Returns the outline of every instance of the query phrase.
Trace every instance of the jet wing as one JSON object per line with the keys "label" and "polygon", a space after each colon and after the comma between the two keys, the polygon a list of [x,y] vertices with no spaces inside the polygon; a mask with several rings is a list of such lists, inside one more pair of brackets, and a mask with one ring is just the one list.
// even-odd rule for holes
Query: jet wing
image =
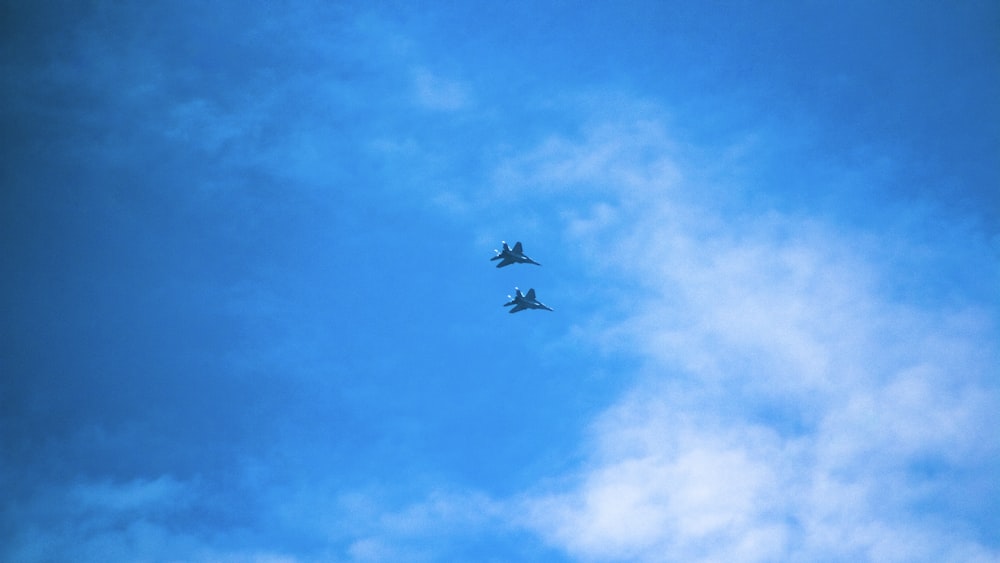
{"label": "jet wing", "polygon": [[509,258],[504,257],[502,261],[498,264],[497,264],[496,268],[501,268],[515,263],[515,261]]}
{"label": "jet wing", "polygon": [[526,309],[527,307],[524,305],[519,303],[511,309],[510,308],[509,313],[515,313]]}

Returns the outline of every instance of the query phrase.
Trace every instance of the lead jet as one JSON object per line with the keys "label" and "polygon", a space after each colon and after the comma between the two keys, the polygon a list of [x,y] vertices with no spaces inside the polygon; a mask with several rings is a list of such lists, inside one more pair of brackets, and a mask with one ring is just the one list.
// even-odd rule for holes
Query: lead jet
{"label": "lead jet", "polygon": [[528,263],[536,265],[541,265],[530,258],[523,253],[522,242],[516,242],[512,250],[505,241],[502,244],[502,250],[494,250],[498,254],[490,260],[502,260],[496,267],[501,268],[516,263]]}
{"label": "lead jet", "polygon": [[542,309],[552,311],[553,310],[536,299],[534,288],[528,290],[527,294],[522,294],[518,288],[515,288],[515,296],[507,296],[511,300],[503,306],[514,306],[508,313],[515,313],[527,309]]}

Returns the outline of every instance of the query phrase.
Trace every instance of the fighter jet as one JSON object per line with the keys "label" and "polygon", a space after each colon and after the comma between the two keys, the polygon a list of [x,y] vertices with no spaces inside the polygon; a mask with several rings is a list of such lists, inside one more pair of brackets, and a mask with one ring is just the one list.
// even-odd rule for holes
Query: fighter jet
{"label": "fighter jet", "polygon": [[527,309],[541,309],[553,311],[552,309],[537,300],[535,296],[535,291],[533,288],[528,290],[527,294],[522,294],[518,288],[515,288],[515,296],[507,296],[511,300],[503,306],[514,306],[508,313],[515,313]]}
{"label": "fighter jet", "polygon": [[502,244],[502,250],[494,250],[498,254],[490,260],[502,260],[496,267],[501,268],[516,263],[528,263],[537,265],[541,265],[524,254],[521,242],[517,242],[511,250],[505,241]]}

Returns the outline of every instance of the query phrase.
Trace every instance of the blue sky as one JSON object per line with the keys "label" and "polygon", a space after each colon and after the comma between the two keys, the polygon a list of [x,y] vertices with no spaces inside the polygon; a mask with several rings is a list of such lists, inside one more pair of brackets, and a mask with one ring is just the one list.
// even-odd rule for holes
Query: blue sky
{"label": "blue sky", "polygon": [[[0,38],[2,146],[0,384],[0,559],[15,561],[685,561],[1000,561],[1000,325],[1000,8],[989,2],[738,3],[734,2],[524,3],[269,2],[144,4],[41,2],[4,6]],[[502,240],[519,241],[542,266],[495,269],[489,259]],[[534,289],[556,311],[507,314],[502,305],[515,286]]]}

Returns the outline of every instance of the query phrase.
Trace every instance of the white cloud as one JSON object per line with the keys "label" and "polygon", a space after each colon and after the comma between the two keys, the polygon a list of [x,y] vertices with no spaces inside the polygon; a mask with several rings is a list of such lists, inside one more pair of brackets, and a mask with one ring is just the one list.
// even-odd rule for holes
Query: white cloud
{"label": "white cloud", "polygon": [[[962,486],[963,474],[982,472],[1000,452],[991,429],[997,426],[1000,407],[995,379],[996,354],[989,352],[997,330],[987,311],[972,303],[961,307],[893,299],[883,289],[908,272],[876,259],[892,252],[915,255],[904,234],[868,233],[774,211],[760,216],[731,216],[716,209],[684,175],[685,165],[660,125],[627,122],[593,128],[578,140],[554,138],[502,166],[497,180],[505,185],[546,186],[547,193],[563,196],[562,230],[571,245],[613,252],[617,260],[602,271],[608,282],[643,287],[642,298],[623,306],[626,321],[590,333],[592,341],[635,350],[646,362],[634,391],[616,403],[592,428],[592,459],[562,488],[537,491],[524,501],[528,524],[550,543],[584,560],[688,561],[853,560],[883,561],[1000,560],[1000,553],[940,522],[950,519],[946,489]],[[929,475],[921,466],[938,467]]]}
{"label": "white cloud", "polygon": [[545,537],[583,559],[665,561],[712,560],[770,560],[778,556],[788,532],[780,523],[781,506],[776,502],[781,469],[772,465],[770,459],[781,455],[775,435],[766,429],[752,426],[707,428],[711,421],[676,415],[668,403],[637,392],[616,405],[595,425],[596,457],[594,465],[583,471],[570,491],[543,495],[526,501],[530,523]]}

